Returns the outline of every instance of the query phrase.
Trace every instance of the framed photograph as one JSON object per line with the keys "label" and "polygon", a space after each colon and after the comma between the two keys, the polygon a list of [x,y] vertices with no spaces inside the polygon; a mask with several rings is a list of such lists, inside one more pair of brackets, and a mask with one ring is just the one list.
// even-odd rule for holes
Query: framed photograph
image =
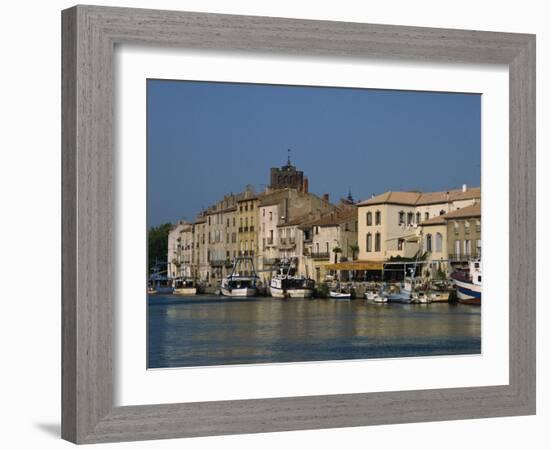
{"label": "framed photograph", "polygon": [[62,436],[75,444],[263,432],[535,414],[535,39],[534,35],[87,6],[76,6],[62,12],[63,49],[63,299]]}

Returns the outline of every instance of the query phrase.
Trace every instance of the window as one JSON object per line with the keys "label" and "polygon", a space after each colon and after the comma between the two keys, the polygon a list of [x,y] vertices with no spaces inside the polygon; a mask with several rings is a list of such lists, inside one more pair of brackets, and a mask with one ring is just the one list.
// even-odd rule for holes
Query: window
{"label": "window", "polygon": [[272,218],[273,214],[271,210],[269,213],[269,220],[272,221]]}
{"label": "window", "polygon": [[262,248],[264,252],[266,248],[266,240],[264,237],[262,240]]}
{"label": "window", "polygon": [[468,220],[467,219],[464,223],[464,225],[465,233],[468,234],[470,233],[470,224]]}
{"label": "window", "polygon": [[318,243],[316,243],[316,253],[319,254],[320,252],[320,244]]}
{"label": "window", "polygon": [[404,239],[400,239],[402,238],[398,239],[397,244],[397,249],[400,251],[404,250],[403,249],[404,243]]}
{"label": "window", "polygon": [[375,214],[375,225],[381,225],[381,213],[380,211],[376,211]]}
{"label": "window", "polygon": [[319,227],[317,226],[315,226],[315,234],[318,235],[319,233]]}
{"label": "window", "polygon": [[398,223],[399,225],[403,225],[405,222],[405,213],[402,211],[401,210],[398,214]]}
{"label": "window", "polygon": [[375,252],[380,252],[381,250],[381,237],[380,233],[377,232],[375,235]]}
{"label": "window", "polygon": [[366,250],[367,252],[371,252],[372,250],[372,237],[371,233],[368,233],[366,237]]}
{"label": "window", "polygon": [[326,253],[329,253],[329,242],[326,242]]}
{"label": "window", "polygon": [[372,214],[369,210],[369,212],[367,212],[366,217],[366,222],[367,226],[371,226],[372,224]]}
{"label": "window", "polygon": [[436,232],[435,245],[435,251],[438,252],[442,252],[442,248],[443,238],[442,234],[438,232],[437,234]]}
{"label": "window", "polygon": [[471,255],[471,240],[465,240],[464,243],[464,251],[465,255]]}
{"label": "window", "polygon": [[426,237],[426,246],[425,250],[428,252],[432,252],[432,236],[431,234],[427,234]]}
{"label": "window", "polygon": [[439,214],[442,215],[444,215],[446,213],[445,210],[440,210]]}
{"label": "window", "polygon": [[477,278],[477,280],[480,284],[482,281],[482,276],[479,275]]}
{"label": "window", "polygon": [[412,212],[409,212],[407,215],[407,225],[412,225],[413,223],[413,218],[414,216]]}
{"label": "window", "polygon": [[460,240],[456,240],[455,243],[455,253],[457,257],[459,257],[461,252],[461,242]]}
{"label": "window", "polygon": [[428,220],[430,216],[429,217],[429,212],[425,212],[425,220]]}
{"label": "window", "polygon": [[418,212],[416,214],[416,223],[419,224],[420,224],[421,220],[421,214],[422,213]]}
{"label": "window", "polygon": [[265,216],[265,208],[262,208],[262,216],[266,217]]}
{"label": "window", "polygon": [[481,230],[481,224],[480,220],[476,220],[476,232],[480,232]]}
{"label": "window", "polygon": [[233,217],[233,227],[235,227],[236,223],[236,219],[237,218]]}

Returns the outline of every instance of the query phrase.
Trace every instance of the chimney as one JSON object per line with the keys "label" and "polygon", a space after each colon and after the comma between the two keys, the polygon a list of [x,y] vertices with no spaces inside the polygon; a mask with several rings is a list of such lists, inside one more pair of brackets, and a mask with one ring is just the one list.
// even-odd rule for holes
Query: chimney
{"label": "chimney", "polygon": [[468,185],[464,184],[462,186],[462,192],[466,192],[467,190],[467,186]]}
{"label": "chimney", "polygon": [[307,194],[309,190],[309,182],[307,177],[305,177],[303,178],[302,187],[302,192]]}
{"label": "chimney", "polygon": [[328,203],[329,203],[329,195],[330,194],[326,193],[324,194],[323,195],[323,200]]}

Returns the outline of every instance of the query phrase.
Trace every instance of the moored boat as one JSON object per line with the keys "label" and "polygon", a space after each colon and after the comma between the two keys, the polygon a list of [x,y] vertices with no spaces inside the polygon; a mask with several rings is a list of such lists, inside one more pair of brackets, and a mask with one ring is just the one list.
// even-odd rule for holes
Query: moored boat
{"label": "moored boat", "polygon": [[173,290],[172,279],[167,276],[167,270],[162,270],[160,262],[154,266],[148,281],[147,290],[147,294],[172,294]]}
{"label": "moored boat", "polygon": [[332,291],[329,292],[330,298],[335,299],[347,300],[351,299],[351,293],[347,292],[337,291],[330,290]]}
{"label": "moored boat", "polygon": [[173,294],[178,295],[195,295],[197,292],[197,287],[194,281],[189,278],[182,277],[174,279],[173,284]]}
{"label": "moored boat", "polygon": [[[222,280],[221,287],[221,294],[228,297],[251,297],[256,295],[257,291],[257,282],[259,278],[256,274],[253,261],[251,257],[239,257],[235,259],[231,273],[227,277]],[[239,274],[239,270],[243,270],[243,274]]]}
{"label": "moored boat", "polygon": [[296,276],[297,266],[297,258],[292,258],[288,261],[283,261],[280,267],[279,273],[274,276],[270,283],[270,292],[272,297],[277,298],[311,298],[314,290],[315,284],[314,280],[308,278]]}
{"label": "moored boat", "polygon": [[478,259],[476,260],[470,261],[468,269],[457,270],[451,274],[451,278],[456,289],[458,302],[465,304],[476,305],[481,305],[482,273],[481,261]]}
{"label": "moored boat", "polygon": [[412,293],[411,303],[420,304],[426,304],[431,303],[432,300],[429,298],[428,294],[424,291],[416,291]]}

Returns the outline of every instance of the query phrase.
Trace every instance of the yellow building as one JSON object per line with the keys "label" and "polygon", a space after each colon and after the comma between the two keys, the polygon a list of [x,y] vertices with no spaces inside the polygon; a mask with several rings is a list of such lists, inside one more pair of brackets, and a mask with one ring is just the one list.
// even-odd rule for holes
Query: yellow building
{"label": "yellow building", "polygon": [[258,261],[258,250],[257,246],[258,238],[258,223],[257,225],[258,216],[257,212],[260,198],[260,195],[252,193],[250,190],[247,190],[239,201],[237,201],[237,207],[235,215],[237,226],[237,251],[239,256],[249,256],[253,258],[255,267],[257,267]]}

